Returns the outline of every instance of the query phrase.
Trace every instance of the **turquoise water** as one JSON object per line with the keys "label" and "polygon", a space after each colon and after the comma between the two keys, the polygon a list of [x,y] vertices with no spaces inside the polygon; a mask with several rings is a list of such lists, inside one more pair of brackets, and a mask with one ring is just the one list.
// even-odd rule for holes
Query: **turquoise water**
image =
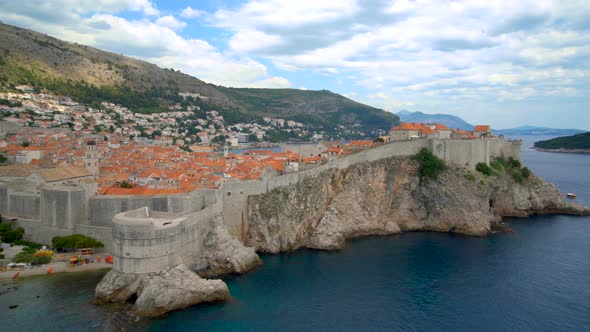
{"label": "turquoise water", "polygon": [[[228,302],[210,305],[201,305],[170,314],[165,319],[134,322],[135,318],[121,311],[92,305],[93,288],[102,273],[37,278],[15,284],[18,288],[0,296],[0,321],[7,330],[110,330],[120,328],[158,331],[233,330],[364,330],[453,331],[473,330],[484,331],[512,330],[525,331],[586,331],[590,329],[590,219],[564,216],[539,216],[528,219],[507,220],[515,233],[476,238],[452,234],[414,233],[383,237],[371,237],[350,241],[345,250],[338,252],[301,251],[287,254],[263,256],[264,266],[245,275],[225,277],[234,299]],[[557,185],[563,191],[577,192],[579,202],[590,204],[590,155],[550,154],[524,149],[523,160],[534,172]],[[4,309],[13,303],[22,305],[13,310]]]}

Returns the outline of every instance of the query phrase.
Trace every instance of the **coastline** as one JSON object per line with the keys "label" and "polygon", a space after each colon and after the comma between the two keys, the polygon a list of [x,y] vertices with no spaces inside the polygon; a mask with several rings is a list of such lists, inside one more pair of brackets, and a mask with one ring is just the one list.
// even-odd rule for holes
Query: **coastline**
{"label": "coastline", "polygon": [[546,149],[534,147],[531,147],[531,149],[541,152],[560,153],[579,154],[590,154],[590,149]]}
{"label": "coastline", "polygon": [[47,270],[52,267],[54,268],[50,274],[63,273],[73,273],[91,271],[106,269],[112,267],[112,264],[102,262],[98,263],[98,262],[87,264],[81,266],[71,267],[65,262],[55,262],[43,266],[35,267],[26,270],[16,271],[18,270],[10,271],[0,272],[0,281],[12,280],[11,279],[17,272],[21,274],[19,276],[16,280],[32,276],[44,275],[48,275]]}

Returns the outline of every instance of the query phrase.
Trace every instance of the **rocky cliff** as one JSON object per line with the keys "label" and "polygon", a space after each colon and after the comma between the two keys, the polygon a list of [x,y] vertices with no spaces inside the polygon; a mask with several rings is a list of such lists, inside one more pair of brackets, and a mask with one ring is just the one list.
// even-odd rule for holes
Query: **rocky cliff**
{"label": "rocky cliff", "polygon": [[555,213],[574,214],[590,214],[589,209],[569,205],[555,187],[534,176],[519,184],[506,172],[487,177],[460,167],[451,166],[435,179],[418,177],[419,164],[410,158],[389,158],[376,161],[357,164],[343,170],[330,169],[290,186],[278,188],[263,194],[249,197],[249,223],[246,244],[261,252],[277,253],[305,247],[330,250],[343,248],[346,239],[367,235],[392,234],[408,231],[428,231],[453,232],[479,236],[488,234],[502,223],[502,217],[523,217],[535,214]]}

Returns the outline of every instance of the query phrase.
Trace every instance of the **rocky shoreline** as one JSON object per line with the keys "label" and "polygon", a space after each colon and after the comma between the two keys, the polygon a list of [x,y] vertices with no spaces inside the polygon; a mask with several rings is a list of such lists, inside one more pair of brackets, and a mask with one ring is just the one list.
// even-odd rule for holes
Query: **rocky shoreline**
{"label": "rocky shoreline", "polygon": [[248,226],[244,244],[229,235],[220,217],[205,239],[204,249],[197,264],[188,267],[181,263],[175,267],[161,272],[138,275],[109,272],[96,288],[96,299],[101,303],[135,301],[134,311],[141,316],[155,317],[202,302],[224,301],[231,296],[224,281],[201,279],[229,273],[245,273],[262,263],[256,253],[278,253],[306,248],[322,250],[338,250],[344,248],[347,239],[372,235],[382,235],[421,231],[451,232],[474,236],[484,236],[499,230],[507,231],[507,227],[501,223],[503,217],[526,217],[537,214],[590,215],[590,209],[579,205],[569,204],[555,186],[533,175],[519,184],[506,170],[490,177],[465,168],[451,165],[435,179],[418,177],[419,164],[410,158],[392,157],[353,165],[345,169],[330,169],[292,185],[277,188],[262,194],[248,196]]}

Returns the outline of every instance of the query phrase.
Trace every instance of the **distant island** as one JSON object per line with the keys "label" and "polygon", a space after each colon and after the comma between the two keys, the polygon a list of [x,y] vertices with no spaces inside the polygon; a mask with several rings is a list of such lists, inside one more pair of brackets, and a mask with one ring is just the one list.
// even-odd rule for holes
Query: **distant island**
{"label": "distant island", "polygon": [[556,152],[581,153],[590,153],[590,132],[585,132],[587,133],[578,134],[570,136],[560,137],[548,140],[535,142],[534,148],[541,151]]}

